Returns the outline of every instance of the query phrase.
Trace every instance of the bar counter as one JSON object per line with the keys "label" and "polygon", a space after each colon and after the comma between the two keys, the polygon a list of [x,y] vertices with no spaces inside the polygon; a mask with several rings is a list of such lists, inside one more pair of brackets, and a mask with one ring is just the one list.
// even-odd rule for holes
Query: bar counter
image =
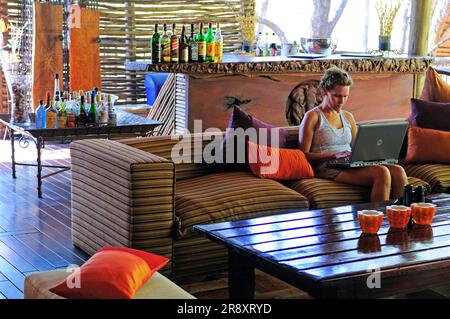
{"label": "bar counter", "polygon": [[[433,61],[432,57],[396,56],[362,56],[348,53],[316,58],[302,56],[294,57],[257,57],[225,55],[222,63],[204,63],[154,64],[142,62],[126,62],[124,67],[128,70],[170,73],[168,80],[173,82],[170,90],[167,82],[166,89],[162,91],[163,97],[157,99],[156,108],[174,108],[172,118],[154,118],[161,121],[172,121],[174,129],[171,133],[182,133],[186,127],[192,132],[194,120],[202,119],[204,130],[211,127],[226,129],[233,105],[237,105],[261,120],[276,126],[290,126],[299,124],[305,112],[320,103],[321,97],[318,82],[324,71],[334,65],[348,71],[354,82],[346,108],[353,113],[357,121],[399,118],[406,118],[410,111],[410,98],[414,97],[414,91],[418,74],[424,74]],[[175,96],[172,102],[168,96]]]}

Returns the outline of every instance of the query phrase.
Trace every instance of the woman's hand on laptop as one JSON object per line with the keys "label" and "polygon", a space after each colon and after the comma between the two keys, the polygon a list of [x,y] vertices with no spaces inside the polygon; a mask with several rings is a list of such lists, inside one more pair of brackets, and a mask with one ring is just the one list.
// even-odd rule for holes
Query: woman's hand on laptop
{"label": "woman's hand on laptop", "polygon": [[351,156],[351,151],[341,151],[343,152],[338,152],[334,153],[334,158],[336,159],[345,158]]}

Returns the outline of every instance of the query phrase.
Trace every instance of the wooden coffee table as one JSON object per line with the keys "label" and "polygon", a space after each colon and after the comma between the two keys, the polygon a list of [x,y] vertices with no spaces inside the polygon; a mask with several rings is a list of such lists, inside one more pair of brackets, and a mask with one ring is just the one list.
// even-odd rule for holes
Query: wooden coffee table
{"label": "wooden coffee table", "polygon": [[229,286],[230,298],[254,298],[255,267],[307,292],[312,296],[318,298],[378,298],[417,291],[450,282],[450,194],[439,194],[428,197],[437,205],[438,209],[431,226],[415,226],[409,230],[390,229],[386,215],[378,235],[363,235],[360,230],[356,214],[358,210],[372,208],[384,211],[386,205],[380,203],[346,206],[330,209],[307,211],[229,222],[193,226],[197,232],[214,241],[227,247],[229,254]]}

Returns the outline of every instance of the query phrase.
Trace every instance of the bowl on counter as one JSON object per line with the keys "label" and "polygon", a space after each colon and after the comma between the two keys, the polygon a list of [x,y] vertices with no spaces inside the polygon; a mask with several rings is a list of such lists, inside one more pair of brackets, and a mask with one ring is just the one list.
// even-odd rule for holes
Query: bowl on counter
{"label": "bowl on counter", "polygon": [[333,42],[331,38],[301,38],[300,42],[301,46],[305,53],[316,54],[331,55],[334,51],[336,48],[336,44],[334,43]]}

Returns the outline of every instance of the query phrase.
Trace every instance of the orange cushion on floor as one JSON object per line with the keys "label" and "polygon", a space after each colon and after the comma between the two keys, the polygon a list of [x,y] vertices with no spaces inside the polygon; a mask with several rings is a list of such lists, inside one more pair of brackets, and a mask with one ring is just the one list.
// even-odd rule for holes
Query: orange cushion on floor
{"label": "orange cushion on floor", "polygon": [[404,161],[406,164],[415,163],[450,163],[450,132],[437,130],[427,129],[414,126],[410,126],[408,133],[408,144],[407,153]]}
{"label": "orange cushion on floor", "polygon": [[441,102],[443,103],[450,102],[450,85],[443,79],[440,76],[432,67],[429,67],[426,74],[426,78],[424,86],[420,99],[423,100],[435,102]]}
{"label": "orange cushion on floor", "polygon": [[150,268],[145,260],[133,254],[127,252],[114,250],[104,250],[96,253],[78,270],[69,275],[69,276],[48,290],[65,298],[74,299],[131,299],[137,291],[151,276],[151,272]]}
{"label": "orange cushion on floor", "polygon": [[248,142],[248,159],[250,167],[254,175],[263,178],[268,178],[276,180],[294,180],[314,177],[314,172],[305,155],[301,150],[295,149],[275,148],[256,144],[252,142]]}

